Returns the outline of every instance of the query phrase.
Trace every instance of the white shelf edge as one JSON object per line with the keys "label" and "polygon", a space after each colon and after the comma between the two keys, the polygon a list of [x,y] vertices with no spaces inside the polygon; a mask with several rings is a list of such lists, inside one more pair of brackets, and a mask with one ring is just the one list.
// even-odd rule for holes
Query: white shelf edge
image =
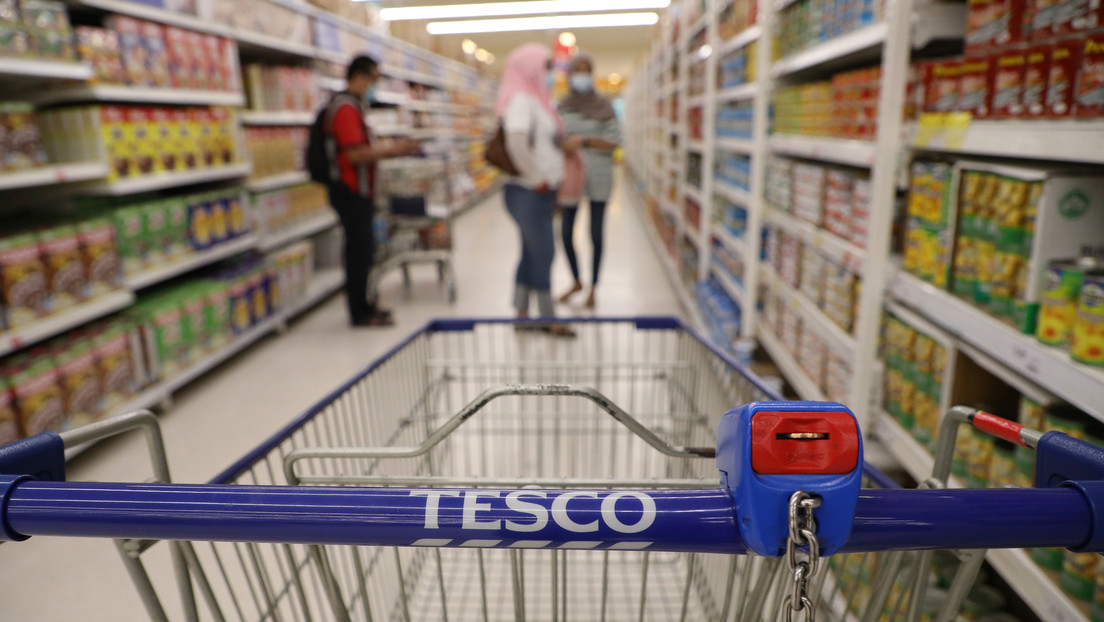
{"label": "white shelf edge", "polygon": [[760,88],[758,82],[750,82],[744,84],[719,90],[716,95],[717,102],[727,102],[747,99],[751,99],[758,93]]}
{"label": "white shelf edge", "polygon": [[[1029,607],[1045,620],[1057,622],[1088,622],[1088,618],[1083,614],[1070,597],[1065,594],[1030,557],[1023,549],[1003,549],[987,551],[987,559]],[[919,482],[931,476],[934,459],[899,423],[886,413],[882,412],[874,433],[899,460],[901,465]],[[957,481],[952,477],[951,486],[960,487]]]}
{"label": "white shelf edge", "polygon": [[1104,164],[1104,121],[1097,119],[1041,120],[980,120],[974,119],[963,129],[951,130],[944,128],[922,138],[917,123],[910,124],[907,131],[909,145],[918,150],[968,154],[1100,164]]}
{"label": "white shelf edge", "polygon": [[129,306],[134,303],[135,297],[131,290],[121,289],[95,297],[71,307],[39,319],[25,326],[12,331],[0,332],[0,356],[45,340]]}
{"label": "white shelf edge", "polygon": [[819,137],[790,134],[772,134],[768,140],[772,150],[780,153],[865,168],[873,168],[876,158],[876,144],[872,141],[824,137]]}
{"label": "white shelf edge", "polygon": [[343,268],[338,267],[318,271],[313,274],[309,290],[304,299],[295,303],[286,310],[285,318],[289,320],[295,318],[313,307],[326,298],[340,290],[344,284],[345,280]]}
{"label": "white shelf edge", "polygon": [[780,278],[768,264],[761,263],[759,267],[764,281],[786,297],[801,314],[806,322],[814,324],[818,328],[817,333],[828,342],[829,348],[834,350],[837,355],[853,355],[857,350],[857,340],[837,325],[801,291],[792,287]]}
{"label": "white shelf edge", "polygon": [[270,176],[254,179],[247,182],[247,188],[253,192],[263,192],[278,189],[309,182],[310,180],[310,174],[305,171],[293,171]]}
{"label": "white shelf edge", "polygon": [[272,316],[266,319],[236,338],[223,348],[206,356],[179,373],[159,383],[157,388],[170,394],[189,384],[201,376],[242,351],[282,325],[285,318],[278,312]]}
{"label": "white shelf edge", "polygon": [[725,268],[713,264],[710,269],[722,284],[726,291],[737,304],[743,312],[747,299],[745,289],[734,280],[729,274]]}
{"label": "white shelf edge", "polygon": [[251,169],[251,164],[247,162],[218,167],[201,169],[193,171],[165,173],[122,179],[93,186],[88,189],[89,194],[112,196],[120,196],[175,187],[247,177]]}
{"label": "white shelf edge", "polygon": [[43,167],[20,171],[0,173],[0,190],[6,190],[73,182],[93,180],[106,177],[108,173],[108,168],[106,164],[99,162],[82,162],[80,163],[65,163],[53,164]]}
{"label": "white shelf edge", "polygon": [[714,224],[713,231],[713,235],[722,241],[723,244],[742,258],[747,262],[746,252],[747,248],[745,242],[735,237],[718,224]]}
{"label": "white shelf edge", "polygon": [[700,107],[704,105],[706,101],[706,94],[700,94],[693,96],[687,98],[686,103],[687,107],[690,108]]}
{"label": "white shelf edge", "polygon": [[770,207],[765,210],[765,220],[776,225],[791,234],[801,238],[804,242],[827,255],[853,272],[861,274],[865,262],[866,254],[865,250],[838,236],[811,223],[802,220],[776,208]]}
{"label": "white shelf edge", "polygon": [[338,217],[328,207],[325,212],[279,231],[264,234],[258,245],[259,249],[263,251],[269,251],[287,244],[333,227],[337,225]]}
{"label": "white shelf edge", "polygon": [[[654,226],[640,202],[636,201],[635,211],[637,211],[641,226],[645,229],[648,238],[659,261],[662,265],[669,282],[686,314],[690,317],[692,323],[696,329],[701,330],[704,326],[697,309],[685,288],[674,259],[668,253]],[[665,199],[659,199],[660,209],[664,209],[666,203]],[[632,186],[631,191],[634,197],[638,196],[638,190]],[[679,215],[675,213],[675,218],[679,220]]]}
{"label": "white shelf edge", "polygon": [[1051,392],[1100,420],[1104,420],[1104,370],[1077,363],[1070,358],[1068,352],[1041,344],[1033,336],[1021,334],[998,319],[947,292],[936,288],[903,271],[899,271],[891,280],[889,290],[896,300],[913,309],[960,340],[969,344],[1044,389]]}
{"label": "white shelf edge", "polygon": [[807,69],[853,54],[881,46],[886,40],[888,33],[888,23],[882,22],[867,26],[799,52],[794,53],[774,63],[771,69],[771,76],[776,78]]}
{"label": "white shelf edge", "polygon": [[683,192],[686,198],[688,198],[695,202],[700,208],[705,209],[705,205],[704,196],[702,192],[687,182],[684,182],[683,187]]}
{"label": "white shelf edge", "polygon": [[720,45],[716,53],[723,56],[733,51],[744,47],[756,40],[761,36],[761,26],[757,25],[753,25],[745,29],[741,32],[725,41]]}
{"label": "white shelf edge", "polygon": [[36,103],[46,104],[89,101],[151,103],[182,105],[215,105],[237,107],[244,105],[245,99],[241,92],[182,89],[163,87],[145,87],[114,85],[82,85],[74,87],[45,90],[30,99]]}
{"label": "white shelf edge", "polygon": [[131,0],[76,0],[77,4],[110,12],[122,14],[166,24],[183,27],[200,32],[228,36],[229,28],[211,22],[198,17],[156,7]]}
{"label": "white shelf edge", "polygon": [[754,150],[754,144],[752,139],[726,138],[716,138],[714,142],[715,148],[723,151],[744,154],[752,154]]}
{"label": "white shelf edge", "polygon": [[[243,46],[262,49],[282,56],[291,55],[307,59],[320,59],[320,53],[324,51],[307,44],[285,40],[268,34],[233,28],[227,28],[226,36],[238,42],[240,51]],[[342,55],[341,63],[347,63],[349,58]]]}
{"label": "white shelf edge", "polygon": [[813,401],[826,401],[826,396],[820,389],[808,376],[778,338],[770,330],[763,322],[757,322],[757,334],[759,341],[767,351],[786,379],[802,400]]}
{"label": "white shelf edge", "polygon": [[746,207],[750,207],[752,200],[752,196],[750,192],[731,185],[720,178],[714,180],[714,193],[720,195],[724,198],[734,203]]}
{"label": "white shelf edge", "polygon": [[93,76],[93,72],[91,67],[80,62],[32,58],[23,58],[7,57],[0,62],[0,80],[7,78],[31,78],[69,80],[90,80]]}
{"label": "white shelf edge", "polygon": [[126,285],[133,290],[139,290],[191,271],[198,268],[233,256],[256,247],[258,238],[257,234],[249,233],[237,239],[219,244],[210,249],[193,253],[181,260],[167,265],[147,270],[126,278]]}
{"label": "white shelf edge", "polygon": [[246,110],[241,113],[242,125],[255,126],[312,125],[315,117],[314,113],[305,111],[266,111]]}

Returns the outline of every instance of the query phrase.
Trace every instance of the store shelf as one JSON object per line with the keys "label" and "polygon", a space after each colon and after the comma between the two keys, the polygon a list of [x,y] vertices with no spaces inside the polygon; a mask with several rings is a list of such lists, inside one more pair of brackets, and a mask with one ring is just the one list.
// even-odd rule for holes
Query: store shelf
{"label": "store shelf", "polygon": [[98,9],[104,11],[150,20],[165,24],[177,26],[201,32],[226,36],[229,29],[212,21],[183,13],[164,9],[132,0],[69,0],[70,4]]}
{"label": "store shelf", "polygon": [[338,219],[336,214],[328,207],[325,212],[284,229],[272,232],[266,232],[258,244],[260,251],[269,251],[287,244],[329,229],[337,225]]}
{"label": "store shelf", "polygon": [[744,287],[736,282],[736,280],[723,268],[714,265],[712,272],[728,294],[737,304],[743,310],[747,301],[747,297]]}
{"label": "store shelf", "polygon": [[864,266],[866,251],[858,246],[806,221],[774,208],[768,208],[765,212],[765,221],[770,223],[801,239],[808,245],[818,250],[836,262],[843,265],[852,272],[861,274]]}
{"label": "store shelf", "polygon": [[745,242],[741,239],[734,236],[719,225],[715,224],[712,231],[714,237],[720,240],[730,250],[734,252],[747,262],[747,247]]}
{"label": "store shelf", "polygon": [[1090,367],[1072,361],[1066,351],[1041,344],[1032,336],[1020,334],[1009,325],[945,291],[936,288],[902,271],[898,271],[889,288],[894,298],[919,312],[929,320],[1035,383],[1100,420],[1104,420],[1104,369]]}
{"label": "store shelf", "polygon": [[102,178],[108,176],[108,168],[106,164],[97,162],[81,162],[50,165],[44,167],[15,172],[0,173],[0,190],[7,190],[90,180]]}
{"label": "store shelf", "polygon": [[409,133],[412,138],[417,139],[444,139],[453,137],[456,134],[452,128],[445,128],[439,127],[437,128],[418,128],[412,129]]}
{"label": "store shelf", "polygon": [[[1064,593],[1048,574],[1037,565],[1023,549],[988,550],[987,560],[1008,583],[1013,590],[1040,618],[1049,622],[1088,622],[1088,617],[1074,601]],[[931,476],[934,460],[930,453],[922,446],[888,414],[881,413],[874,434],[900,462],[913,478],[922,481]],[[953,476],[950,483],[952,487],[962,487]]]}
{"label": "store shelf", "polygon": [[[246,56],[277,57],[285,58],[290,56],[305,59],[317,59],[321,51],[308,44],[295,42],[270,35],[238,29],[227,29],[226,36],[236,40],[241,54]],[[339,64],[347,64],[351,58],[342,54]]]}
{"label": "store shelf", "polygon": [[189,272],[195,269],[236,255],[256,247],[258,239],[257,234],[248,234],[237,239],[220,244],[206,250],[193,253],[182,260],[163,266],[147,270],[140,273],[126,278],[126,285],[133,290],[139,290]]}
{"label": "store shelf", "polygon": [[956,115],[952,117],[929,117],[921,124],[913,124],[909,129],[910,142],[915,148],[932,151],[1029,159],[1104,164],[1104,120],[1044,120],[1040,121],[998,120],[994,121],[972,120],[967,116]]}
{"label": "store shelf", "polygon": [[270,176],[254,179],[247,182],[247,188],[253,192],[263,192],[287,187],[304,183],[311,181],[309,172],[303,171],[293,171]]}
{"label": "store shelf", "polygon": [[812,301],[802,292],[793,288],[779,277],[771,267],[765,264],[760,264],[760,272],[762,281],[766,283],[777,293],[782,295],[787,302],[789,307],[797,310],[803,317],[804,327],[816,326],[816,333],[827,341],[829,347],[837,354],[843,356],[853,355],[857,350],[857,343],[855,338],[837,325]]}
{"label": "store shelf", "polygon": [[747,207],[751,205],[751,194],[747,191],[731,185],[722,179],[716,178],[713,185],[714,189],[714,193],[733,203]]}
{"label": "store shelf", "polygon": [[92,85],[87,84],[44,90],[29,99],[40,105],[90,101],[101,102],[148,103],[178,105],[244,106],[245,101],[244,95],[240,92],[200,90],[112,85]]}
{"label": "store shelf", "polygon": [[700,190],[688,183],[683,184],[684,197],[692,201],[700,207],[705,208],[706,206],[702,192]]}
{"label": "store shelf", "polygon": [[88,80],[94,76],[90,66],[77,62],[69,62],[52,60],[10,57],[0,61],[0,83],[9,83],[14,81],[37,80]]}
{"label": "store shelf", "polygon": [[760,88],[758,83],[753,82],[723,89],[718,91],[715,98],[720,102],[725,102],[749,99],[753,97],[758,93]]}
{"label": "store shelf", "polygon": [[315,117],[315,113],[300,111],[260,111],[248,110],[241,113],[242,124],[250,126],[300,126],[313,124]]}
{"label": "store shelf", "polygon": [[232,165],[182,172],[174,172],[128,178],[96,185],[90,187],[87,193],[103,196],[122,196],[182,186],[229,180],[246,177],[251,169],[251,163],[240,163]]}
{"label": "store shelf", "polygon": [[754,150],[754,144],[751,139],[731,138],[717,138],[714,142],[715,147],[719,150],[730,152],[746,154],[751,154]]}
{"label": "store shelf", "polygon": [[877,56],[888,34],[888,24],[883,22],[868,26],[817,45],[803,51],[792,54],[773,64],[771,71],[772,77],[777,78],[818,67],[822,65],[868,55],[872,58]]}
{"label": "store shelf", "polygon": [[861,140],[784,134],[775,134],[770,136],[769,143],[772,150],[779,153],[858,167],[870,168],[874,165],[876,158],[876,146],[874,142]]}
{"label": "store shelf", "polygon": [[407,136],[412,134],[414,130],[409,126],[395,125],[397,126],[370,126],[370,130],[372,135],[379,137]]}
{"label": "store shelf", "polygon": [[761,35],[761,27],[757,25],[748,28],[724,42],[719,46],[717,52],[722,59],[726,54],[744,47],[750,43],[759,39]]}
{"label": "store shelf", "polygon": [[706,98],[705,94],[700,94],[687,98],[686,103],[688,108],[694,108],[701,107],[706,103]]}
{"label": "store shelf", "polygon": [[692,152],[699,153],[699,154],[704,153],[705,149],[705,144],[702,140],[698,139],[693,139],[688,141],[687,142],[687,149]]}
{"label": "store shelf", "polygon": [[756,333],[760,343],[780,370],[785,378],[794,389],[800,399],[810,401],[827,401],[826,397],[817,384],[812,381],[785,347],[779,338],[775,336],[765,324],[760,322],[757,327]]}
{"label": "store shelf", "polygon": [[47,316],[19,329],[0,333],[0,357],[27,346],[40,342],[97,319],[130,306],[135,300],[134,294],[128,290],[120,290],[99,296],[59,312]]}

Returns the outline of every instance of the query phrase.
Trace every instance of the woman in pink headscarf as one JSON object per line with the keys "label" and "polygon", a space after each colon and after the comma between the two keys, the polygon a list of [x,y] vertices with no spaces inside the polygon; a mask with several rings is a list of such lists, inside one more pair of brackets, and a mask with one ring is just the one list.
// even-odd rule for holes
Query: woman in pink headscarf
{"label": "woman in pink headscarf", "polygon": [[[522,253],[515,277],[514,307],[519,318],[529,318],[530,298],[535,295],[540,317],[553,317],[554,309],[551,293],[551,275],[555,246],[553,224],[556,191],[564,178],[564,155],[562,149],[562,123],[551,102],[550,93],[553,82],[550,51],[547,47],[536,43],[529,43],[518,47],[509,54],[498,94],[496,111],[502,120],[507,151],[519,174],[510,178],[503,189],[507,209],[517,224],[521,234]],[[538,328],[555,335],[568,336],[574,335],[565,325],[541,324]]]}

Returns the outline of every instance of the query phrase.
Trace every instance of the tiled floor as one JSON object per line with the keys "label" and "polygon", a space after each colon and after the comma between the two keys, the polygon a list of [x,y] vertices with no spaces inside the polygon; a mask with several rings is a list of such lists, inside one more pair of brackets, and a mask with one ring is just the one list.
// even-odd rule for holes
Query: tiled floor
{"label": "tiled floor", "polygon": [[[342,300],[337,296],[293,325],[288,334],[263,341],[179,394],[174,408],[161,418],[174,479],[181,482],[204,482],[402,338],[432,318],[446,316],[508,316],[512,277],[519,248],[516,230],[498,195],[457,220],[455,231],[459,300],[449,306],[431,271],[416,272],[413,290],[407,299],[396,276],[383,284],[384,303],[396,309],[397,327],[385,330],[348,329]],[[37,537],[27,542],[0,546],[0,621],[116,621],[145,619],[143,607],[110,541]],[[647,239],[642,220],[622,193],[614,198],[607,211],[606,250],[596,315],[680,314],[677,300]],[[69,465],[70,479],[103,481],[142,480],[149,474],[143,443],[137,438],[125,438],[96,445]],[[584,270],[590,263],[584,216],[576,231]],[[562,253],[558,254],[553,287],[562,290],[570,280]],[[168,573],[168,561],[154,556],[150,563],[152,574]],[[581,307],[561,308],[562,315],[585,314]],[[171,610],[172,594],[163,595]]]}

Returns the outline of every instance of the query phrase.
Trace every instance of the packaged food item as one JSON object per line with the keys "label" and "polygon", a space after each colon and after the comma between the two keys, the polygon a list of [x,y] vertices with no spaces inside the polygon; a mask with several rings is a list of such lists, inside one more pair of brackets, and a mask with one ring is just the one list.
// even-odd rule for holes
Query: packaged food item
{"label": "packaged food item", "polygon": [[189,241],[192,249],[198,251],[210,247],[214,240],[210,203],[202,200],[193,200],[188,203],[188,221]]}
{"label": "packaged food item", "polygon": [[994,442],[988,478],[990,487],[1002,487],[1015,486],[1017,481],[1017,469],[1014,450],[1015,444],[999,439]]}
{"label": "packaged food item", "polygon": [[1034,399],[1026,395],[1021,397],[1018,418],[1018,422],[1025,427],[1035,430],[1044,430],[1046,423],[1046,407]]}
{"label": "packaged food item", "polygon": [[61,432],[65,429],[66,419],[63,399],[53,358],[44,352],[38,351],[13,357],[3,368],[3,376],[10,380],[16,410],[19,414],[22,429],[28,437],[47,431]]}
{"label": "packaged food item", "polygon": [[988,106],[991,96],[989,90],[992,83],[991,77],[993,64],[993,60],[989,54],[984,52],[976,52],[963,59],[960,65],[960,72],[958,101],[955,109],[959,112],[969,112],[980,118],[988,117],[990,113]]}
{"label": "packaged food item", "polygon": [[207,282],[204,288],[204,308],[205,330],[209,337],[211,350],[216,351],[229,344],[231,334],[230,325],[230,300],[226,286],[219,282]]}
{"label": "packaged food item", "polygon": [[56,361],[56,367],[64,405],[64,411],[69,419],[68,426],[75,427],[90,423],[103,414],[103,391],[100,374],[92,345],[87,341],[66,336],[61,338],[59,343],[49,345]]}
{"label": "packaged food item", "polygon": [[[1104,32],[1089,33],[1084,37],[1075,93],[1076,113],[1077,117],[1091,118],[1104,116]],[[1100,9],[1100,15],[1104,18],[1104,9]]]}
{"label": "packaged food item", "polygon": [[120,47],[120,56],[122,60],[128,84],[136,86],[153,86],[152,78],[149,71],[149,53],[144,44],[141,21],[127,16],[119,15],[112,15],[109,22],[110,29],[117,33]]}
{"label": "packaged food item", "polygon": [[1036,335],[1041,343],[1054,346],[1065,346],[1069,345],[1073,327],[1077,314],[1083,279],[1086,267],[1092,267],[1091,263],[1087,266],[1078,259],[1063,259],[1049,262],[1046,272]]}
{"label": "packaged food item", "polygon": [[2,160],[0,167],[7,170],[23,170],[45,165],[47,161],[44,145],[39,127],[36,121],[32,105],[23,103],[6,103],[0,105],[0,156]]}
{"label": "packaged food item", "polygon": [[119,36],[116,32],[106,29],[87,26],[78,26],[75,30],[78,55],[86,63],[91,65],[93,69],[93,82],[104,84],[123,84],[126,80],[126,71],[122,57]]}
{"label": "packaged food item", "polygon": [[161,293],[144,303],[140,303],[137,311],[146,325],[150,342],[154,346],[157,368],[157,377],[164,379],[171,378],[180,372],[188,362],[187,343],[183,340],[182,329],[182,310],[175,299],[167,293]]}
{"label": "packaged food item", "polygon": [[100,325],[89,334],[90,341],[99,371],[105,411],[109,411],[122,403],[137,391],[137,374],[131,344],[131,335],[134,329],[133,325],[123,319],[116,319]]}
{"label": "packaged food item", "polygon": [[1092,602],[1095,592],[1097,568],[1101,556],[1096,553],[1076,553],[1072,551],[1065,551],[1062,568],[1059,578],[1059,583],[1063,591],[1070,596],[1081,601]]}
{"label": "packaged food item", "polygon": [[145,259],[147,266],[154,266],[166,263],[168,259],[166,255],[166,246],[169,234],[168,214],[164,208],[163,202],[155,199],[150,199],[134,206],[142,213],[143,225],[143,234],[146,239],[146,247]]}
{"label": "packaged food item", "polygon": [[214,141],[214,134],[210,114],[210,109],[201,107],[194,107],[189,109],[189,119],[190,131],[196,142],[200,158],[199,163],[199,168],[211,167],[215,165],[217,145]]}
{"label": "packaged food item", "polygon": [[71,26],[69,22],[66,8],[63,3],[51,0],[20,0],[20,12],[29,37],[30,47],[39,58],[67,61],[73,60],[74,54]]}
{"label": "packaged food item", "polygon": [[194,130],[190,112],[188,108],[170,108],[175,142],[173,148],[176,154],[177,170],[191,170],[200,166],[202,156]]}
{"label": "packaged food item", "polygon": [[15,408],[11,387],[6,378],[0,378],[0,445],[10,443],[18,440],[23,437],[18,414]]}
{"label": "packaged food item", "polygon": [[1027,49],[1023,86],[1023,98],[1022,102],[1024,113],[1030,116],[1042,116],[1046,111],[1047,84],[1048,85],[1052,47],[1050,43],[1031,44]]}
{"label": "packaged food item", "polygon": [[992,73],[992,83],[987,91],[990,99],[987,105],[990,115],[995,118],[1017,117],[1023,114],[1023,94],[1025,75],[1027,64],[1027,48],[1020,46],[1014,46],[995,55],[995,67]]}
{"label": "packaged food item", "polygon": [[4,310],[7,328],[14,331],[53,311],[54,307],[54,297],[51,291],[46,268],[42,258],[37,236],[33,234],[22,234],[0,238],[0,301]]}
{"label": "packaged food item", "polygon": [[1077,310],[1072,332],[1071,355],[1074,360],[1093,366],[1104,366],[1104,268],[1098,266],[1084,273]]}
{"label": "packaged food item", "polygon": [[119,106],[103,106],[99,108],[100,116],[101,140],[108,158],[109,166],[109,180],[113,181],[137,175],[138,171],[136,160],[137,155],[132,144],[132,131],[128,125],[126,108]]}
{"label": "packaged food item", "polygon": [[42,231],[39,236],[40,253],[46,269],[47,286],[52,293],[54,302],[54,311],[59,311],[79,303],[89,298],[90,284],[86,263],[81,253],[78,232],[75,226],[66,225],[54,227]]}
{"label": "packaged food item", "polygon": [[1063,0],[1034,0],[1033,5],[1031,29],[1031,38],[1034,42],[1049,39],[1054,35],[1052,27],[1056,20],[1059,7]]}
{"label": "packaged food item", "polygon": [[968,470],[966,481],[968,487],[975,488],[983,488],[988,487],[994,447],[994,438],[988,434],[971,428],[972,438],[970,444],[970,454]]}
{"label": "packaged food item", "polygon": [[204,297],[193,284],[183,288],[177,292],[177,302],[181,309],[181,339],[184,345],[182,349],[186,354],[185,363],[191,365],[204,353],[209,349],[210,343],[206,330],[205,302]]}
{"label": "packaged food item", "polygon": [[1077,87],[1076,80],[1080,68],[1083,49],[1083,40],[1079,37],[1071,37],[1055,41],[1052,48],[1048,76],[1046,96],[1046,115],[1054,118],[1072,116],[1074,103],[1074,92]]}
{"label": "packaged food item", "polygon": [[166,198],[163,203],[166,216],[166,231],[164,252],[171,262],[177,260],[192,250],[189,241],[189,199],[182,197]]}

